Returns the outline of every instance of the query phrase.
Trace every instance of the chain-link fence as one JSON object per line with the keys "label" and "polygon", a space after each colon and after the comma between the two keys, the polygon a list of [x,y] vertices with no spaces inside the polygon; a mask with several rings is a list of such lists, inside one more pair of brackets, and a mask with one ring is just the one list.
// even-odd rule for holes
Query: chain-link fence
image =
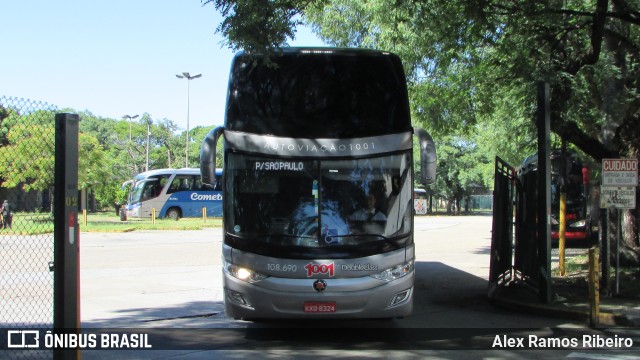
{"label": "chain-link fence", "polygon": [[489,212],[493,210],[493,195],[471,195],[464,199],[463,198],[462,207],[467,212]]}
{"label": "chain-link fence", "polygon": [[[53,323],[53,272],[50,272],[49,265],[53,260],[53,222],[51,198],[54,176],[55,106],[36,101],[0,96],[0,223],[0,324],[0,331],[6,335],[6,329],[51,328]],[[38,357],[50,357],[40,353]],[[6,344],[1,344],[3,349]]]}

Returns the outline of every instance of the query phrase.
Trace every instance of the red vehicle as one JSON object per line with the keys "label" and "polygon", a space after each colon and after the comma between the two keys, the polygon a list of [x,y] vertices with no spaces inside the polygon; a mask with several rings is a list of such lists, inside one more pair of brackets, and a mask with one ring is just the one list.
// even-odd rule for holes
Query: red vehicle
{"label": "red vehicle", "polygon": [[[566,210],[565,217],[566,221],[565,236],[568,245],[591,245],[595,237],[592,233],[592,220],[589,206],[591,202],[590,195],[589,172],[585,162],[580,159],[577,154],[571,151],[567,151],[564,157],[559,149],[551,151],[551,190],[551,234],[553,246],[557,246],[559,240],[560,214],[560,196],[563,183],[566,195]],[[525,159],[523,166],[537,166],[537,154]],[[565,176],[561,173],[564,160]]]}

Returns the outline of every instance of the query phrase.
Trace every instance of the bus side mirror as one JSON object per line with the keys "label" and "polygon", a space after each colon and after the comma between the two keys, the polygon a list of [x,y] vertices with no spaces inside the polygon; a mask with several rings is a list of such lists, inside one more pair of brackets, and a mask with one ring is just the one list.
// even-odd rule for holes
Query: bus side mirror
{"label": "bus side mirror", "polygon": [[202,144],[200,154],[200,167],[201,179],[203,184],[210,185],[215,187],[216,183],[215,171],[216,169],[216,150],[218,138],[224,133],[224,127],[216,127],[207,134]]}
{"label": "bus side mirror", "polygon": [[434,183],[436,179],[436,162],[437,158],[436,153],[435,144],[430,134],[421,128],[414,128],[414,133],[418,138],[420,145],[420,164],[421,184],[426,185]]}

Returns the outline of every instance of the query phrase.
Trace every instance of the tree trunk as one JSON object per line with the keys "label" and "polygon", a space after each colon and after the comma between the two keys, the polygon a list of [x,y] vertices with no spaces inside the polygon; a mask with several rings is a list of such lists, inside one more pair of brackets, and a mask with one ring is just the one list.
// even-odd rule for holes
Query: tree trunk
{"label": "tree trunk", "polygon": [[[635,215],[629,210],[609,210],[608,223],[608,237],[610,245],[610,263],[612,267],[616,267],[616,244],[618,233],[618,226],[620,223],[621,229],[619,247],[619,259],[621,267],[625,267],[636,268],[640,266],[640,247],[637,238],[637,225]],[[623,215],[619,222],[619,214]]]}

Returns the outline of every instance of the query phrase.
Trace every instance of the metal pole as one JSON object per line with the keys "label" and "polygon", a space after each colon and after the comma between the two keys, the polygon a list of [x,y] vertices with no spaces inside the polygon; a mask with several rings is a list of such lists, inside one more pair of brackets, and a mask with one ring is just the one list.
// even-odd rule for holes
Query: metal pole
{"label": "metal pole", "polygon": [[147,128],[146,147],[146,164],[145,171],[148,171],[149,169],[149,145],[150,127],[150,120],[148,120],[147,123]]}
{"label": "metal pole", "polygon": [[190,105],[190,86],[189,82],[193,79],[200,78],[203,74],[199,74],[192,76],[187,72],[183,72],[182,75],[176,75],[177,78],[182,79],[187,79],[188,94],[187,97],[187,121],[186,138],[185,143],[186,141],[185,152],[185,167],[188,167],[189,147],[189,137]]}
{"label": "metal pole", "polygon": [[188,89],[187,104],[188,102],[187,111],[187,117],[186,138],[186,144],[185,163],[185,168],[190,167],[188,166],[189,146],[189,132],[190,112],[190,78],[187,78]]}
{"label": "metal pole", "polygon": [[560,194],[559,227],[559,238],[558,242],[559,260],[559,266],[560,276],[564,277],[566,275],[565,271],[566,235],[566,193],[563,189]]}
{"label": "metal pole", "polygon": [[[70,331],[78,334],[80,327],[80,269],[79,262],[78,199],[78,129],[79,117],[75,114],[55,114],[55,159],[54,182],[55,186],[54,197],[54,287],[53,326],[54,332],[61,334]],[[77,359],[79,354],[77,349],[54,349],[54,359]]]}
{"label": "metal pole", "polygon": [[622,210],[618,208],[618,213],[616,237],[616,269],[615,276],[616,280],[615,289],[615,296],[619,295],[620,267],[620,237],[621,239]]}
{"label": "metal pole", "polygon": [[550,218],[551,214],[550,207],[550,136],[550,92],[548,83],[541,81],[537,83],[537,124],[538,160],[537,183],[537,193],[538,199],[536,212],[537,212],[537,240],[539,275],[539,300],[544,303],[550,303],[552,294],[551,291],[551,259]]}
{"label": "metal pole", "polygon": [[601,284],[600,288],[604,290],[607,295],[611,294],[610,290],[609,273],[610,257],[608,233],[608,209],[600,209],[599,228],[599,233],[601,248],[602,269]]}
{"label": "metal pole", "polygon": [[597,247],[593,247],[589,249],[589,274],[588,278],[590,311],[590,325],[595,328],[599,323],[600,305],[599,272],[599,253]]}
{"label": "metal pole", "polygon": [[[133,116],[128,115],[124,115],[123,117],[124,119],[128,119],[129,129],[129,137],[128,150],[132,161],[133,163],[133,159],[132,146],[131,148],[132,142],[132,131],[131,124],[132,120],[139,117],[139,115],[137,114]],[[133,170],[133,165],[132,167],[132,172]]]}
{"label": "metal pole", "polygon": [[560,185],[558,190],[560,193],[559,225],[559,237],[558,241],[559,257],[559,265],[560,275],[564,277],[565,275],[565,261],[566,239],[566,195],[567,173],[567,164],[566,141],[563,137],[561,143],[561,155],[559,165],[560,176],[558,180]]}

